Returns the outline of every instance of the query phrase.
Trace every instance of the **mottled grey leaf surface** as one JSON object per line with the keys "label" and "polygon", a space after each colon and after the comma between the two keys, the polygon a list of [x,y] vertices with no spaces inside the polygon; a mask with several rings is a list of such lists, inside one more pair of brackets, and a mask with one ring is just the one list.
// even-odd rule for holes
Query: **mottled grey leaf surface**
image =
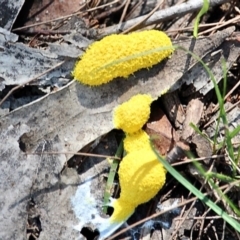
{"label": "mottled grey leaf surface", "polygon": [[[34,78],[48,70],[48,69],[65,60],[64,64],[56,68],[43,76],[39,77],[38,80],[33,81],[31,84],[35,85],[52,86],[54,85],[58,87],[65,85],[71,78],[71,72],[75,64],[76,60],[84,51],[77,46],[65,43],[59,44],[49,44],[49,49],[45,50],[31,48],[24,44],[15,42],[17,40],[15,35],[3,29],[0,33],[0,66],[1,64],[0,73],[0,91],[9,85],[17,85],[22,84]],[[90,41],[86,38],[82,37],[78,33],[78,38],[83,46],[89,45]],[[74,37],[70,34],[67,39],[70,40]]]}
{"label": "mottled grey leaf surface", "polygon": [[18,35],[15,34],[5,29],[0,27],[0,42],[16,42],[18,39]]}
{"label": "mottled grey leaf surface", "polygon": [[[227,41],[222,46],[212,53],[208,55],[204,58],[202,60],[206,63],[208,68],[210,68],[213,75],[217,83],[222,79],[224,73],[223,68],[223,59],[225,59],[226,69],[229,69],[232,65],[237,59],[240,54],[240,45],[238,41]],[[186,96],[194,92],[199,92],[203,95],[205,95],[214,88],[213,82],[208,76],[207,72],[200,62],[193,67],[183,76],[182,81],[188,85],[192,84],[195,90],[190,90],[191,87],[183,89],[183,95]]]}
{"label": "mottled grey leaf surface", "polygon": [[[0,91],[7,85],[17,85],[22,84],[27,81],[35,77],[44,72],[55,65],[61,62],[65,58],[61,58],[56,54],[41,50],[30,48],[25,45],[21,43],[4,42],[0,42],[1,53],[0,58],[0,63],[1,67],[0,69],[1,87]],[[70,74],[72,69],[74,65],[75,59],[68,59],[65,64],[55,69],[42,77],[37,81],[33,82],[33,84],[44,85],[62,85],[58,78],[70,78]]]}
{"label": "mottled grey leaf surface", "polygon": [[64,148],[59,141],[57,136],[51,140],[43,139],[34,149],[43,154],[37,155],[27,155],[19,148],[19,139],[22,135],[30,130],[28,126],[22,123],[20,123],[14,126],[10,126],[6,129],[2,129],[0,137],[1,147],[0,189],[1,189],[0,203],[1,207],[0,224],[0,239],[9,240],[15,239],[26,240],[26,231],[28,215],[27,206],[30,200],[35,199],[37,206],[35,215],[40,218],[43,231],[40,239],[76,239],[78,235],[71,227],[77,223],[75,217],[72,213],[70,198],[75,192],[80,180],[76,172],[67,177],[65,172],[60,177],[60,173],[66,160],[64,155],[53,156],[45,155],[44,151],[60,151]]}
{"label": "mottled grey leaf surface", "polygon": [[23,0],[16,0],[18,1],[12,0],[1,0],[0,3],[0,27],[7,29],[7,30],[11,30],[12,27],[23,5],[25,1]]}

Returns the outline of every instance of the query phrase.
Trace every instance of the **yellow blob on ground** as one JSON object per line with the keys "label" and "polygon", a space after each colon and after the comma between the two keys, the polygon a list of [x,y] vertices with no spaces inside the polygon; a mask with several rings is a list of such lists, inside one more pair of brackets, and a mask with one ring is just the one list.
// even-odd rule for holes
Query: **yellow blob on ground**
{"label": "yellow blob on ground", "polygon": [[130,215],[131,216],[137,206],[148,201],[154,197],[162,187],[164,185],[166,177],[166,171],[162,164],[157,160],[155,153],[151,150],[147,149],[144,149],[139,151],[131,152],[124,157],[120,164],[119,171],[118,170],[120,185],[121,189],[120,198],[115,201],[113,205],[114,209],[113,215],[111,216],[110,220],[116,222],[120,222],[127,219]]}
{"label": "yellow blob on ground", "polygon": [[129,101],[125,102],[117,107],[115,108],[114,113],[113,119],[114,125],[117,129],[121,129],[125,132],[129,134],[139,131],[147,121],[150,115],[150,106],[153,100],[151,96],[150,95],[142,94],[143,95],[140,94],[133,96]]}
{"label": "yellow blob on ground", "polygon": [[141,150],[143,149],[147,149],[151,150],[151,146],[149,140],[150,142],[148,134],[143,130],[138,130],[140,131],[131,134],[127,134],[124,140],[124,148],[127,153],[128,153]]}
{"label": "yellow blob on ground", "polygon": [[120,222],[124,222],[134,213],[135,207],[136,206],[130,205],[132,204],[128,202],[124,202],[124,199],[120,198],[116,200],[115,200],[113,204],[114,211],[111,217],[110,218],[110,222],[116,223]]}
{"label": "yellow blob on ground", "polygon": [[155,153],[151,150],[143,149],[143,150],[127,154],[123,159],[120,164],[119,172],[119,176],[121,189],[121,193],[120,198],[124,199],[126,203],[127,202],[132,203],[132,205],[138,206],[138,205],[146,202],[153,198],[162,187],[165,183],[166,171],[162,164],[157,160]]}
{"label": "yellow blob on ground", "polygon": [[74,78],[85,85],[95,86],[107,83],[117,77],[124,77],[126,78],[131,74],[143,68],[148,68],[160,62],[164,59],[170,56],[173,51],[172,43],[169,37],[163,32],[155,30],[148,30],[140,32],[136,32],[126,35],[111,35],[106,37],[99,41],[92,44],[76,65],[73,74]]}

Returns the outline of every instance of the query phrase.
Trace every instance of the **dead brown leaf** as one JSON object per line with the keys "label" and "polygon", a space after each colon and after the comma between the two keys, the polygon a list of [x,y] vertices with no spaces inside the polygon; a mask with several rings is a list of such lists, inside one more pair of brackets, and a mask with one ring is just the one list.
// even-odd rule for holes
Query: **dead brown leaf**
{"label": "dead brown leaf", "polygon": [[146,131],[152,139],[154,144],[154,145],[161,155],[165,155],[174,147],[177,137],[176,133],[168,119],[161,109],[159,107],[153,111],[154,115],[151,121],[152,122],[147,123],[146,127]]}

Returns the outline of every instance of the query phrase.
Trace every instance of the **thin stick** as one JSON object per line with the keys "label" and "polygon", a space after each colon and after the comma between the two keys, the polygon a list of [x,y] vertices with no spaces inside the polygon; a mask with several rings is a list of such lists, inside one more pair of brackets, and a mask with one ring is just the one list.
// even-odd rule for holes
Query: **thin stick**
{"label": "thin stick", "polygon": [[130,3],[130,0],[127,0],[126,4],[125,5],[120,19],[119,23],[120,25],[123,21],[126,15],[126,13]]}
{"label": "thin stick", "polygon": [[125,34],[135,29],[144,22],[148,19],[156,12],[163,2],[163,0],[160,0],[156,7],[148,14],[146,16],[145,15],[143,19],[140,19],[142,20],[136,23],[136,24],[129,28],[124,31],[123,34]]}
{"label": "thin stick", "polygon": [[[197,11],[201,8],[203,4],[203,0],[191,0],[181,4],[170,7],[166,9],[160,10],[156,12],[149,18],[142,23],[143,27],[144,27],[158,23],[162,21],[164,21],[178,17],[180,17],[188,13],[191,13]],[[137,18],[124,22],[125,23],[115,25],[104,29],[98,30],[99,34],[98,38],[102,38],[104,36],[115,33],[119,32],[119,28],[123,31],[125,31],[135,25],[142,21],[142,20],[146,18],[146,16],[142,16]],[[210,7],[221,4],[225,2],[225,0],[210,0]]]}
{"label": "thin stick", "polygon": [[[109,3],[105,3],[107,4],[101,5],[90,9],[84,10],[86,11],[81,11],[81,10],[71,14],[59,17],[60,18],[57,18],[45,21],[33,24],[32,24],[25,26],[13,29],[12,31],[14,32],[30,28],[31,27],[37,26],[49,23],[60,20],[64,20],[64,19],[72,17],[81,14],[79,13],[89,12],[102,8],[115,3],[119,2],[121,0],[116,0]],[[84,5],[79,8],[81,9],[87,4],[82,4]]]}
{"label": "thin stick", "polygon": [[[188,27],[178,28],[170,30],[166,30],[166,33],[173,33],[177,32],[181,31],[179,32],[186,31],[192,31],[193,27],[192,29],[192,26]],[[206,23],[204,24],[199,24],[199,28],[204,28],[214,26],[218,26],[219,24],[219,27],[223,27],[222,23],[220,26],[219,23]],[[201,33],[203,32],[199,33],[199,34],[203,34]],[[224,26],[226,25],[225,23]],[[229,22],[228,24],[230,24]]]}
{"label": "thin stick", "polygon": [[240,17],[240,15],[236,16],[236,17],[225,22],[220,24],[220,25],[218,24],[214,27],[206,30],[206,31],[201,32],[199,35],[202,35],[213,31],[223,27],[227,25],[235,23],[239,21]]}
{"label": "thin stick", "polygon": [[131,16],[135,11],[142,3],[143,0],[141,0],[137,2],[133,7],[130,12],[126,15],[125,19],[128,19],[130,16],[131,18]]}
{"label": "thin stick", "polygon": [[64,152],[56,152],[52,151],[52,152],[29,152],[25,153],[28,155],[32,155],[47,154],[52,155],[67,154],[71,154],[79,156],[87,156],[91,157],[106,158],[112,159],[121,160],[121,158],[114,156],[101,155],[97,154],[87,153],[80,153],[68,151]]}
{"label": "thin stick", "polygon": [[[77,152],[65,151],[67,152],[57,152],[51,151],[53,152],[37,152],[31,153],[33,152],[27,152],[28,155],[48,154],[52,155],[63,154],[69,154],[81,156],[99,157],[100,158],[108,158],[112,159],[121,160],[121,158],[114,156],[102,155],[89,153]],[[220,157],[224,157],[227,155],[214,155],[210,157],[206,157],[196,158],[194,160],[190,159],[185,160],[180,162],[171,164],[171,166],[176,166],[185,164],[190,163],[194,161],[202,161],[209,158],[214,159]],[[237,153],[236,154],[237,156]]]}
{"label": "thin stick", "polygon": [[28,80],[25,82],[11,89],[8,93],[0,102],[0,107],[4,101],[15,91],[20,88],[36,80],[46,74],[65,63],[66,60],[63,61],[55,65],[49,69],[45,71],[37,76],[29,80]]}
{"label": "thin stick", "polygon": [[[226,110],[225,110],[227,114],[229,112],[234,108],[240,103],[240,100],[234,104]],[[210,121],[209,122],[205,124],[203,128],[206,128],[207,127],[217,120],[218,117],[216,117]]]}
{"label": "thin stick", "polygon": [[124,0],[122,4],[113,8],[111,8],[107,11],[99,14],[100,15],[95,16],[94,18],[98,20],[105,18],[110,15],[114,13],[115,12],[119,11],[125,4],[128,0]]}
{"label": "thin stick", "polygon": [[[228,95],[227,93],[225,97],[224,98],[224,102],[233,92],[233,91],[237,90],[236,89],[240,84],[240,79],[237,84],[228,92]],[[219,103],[217,104],[216,105],[212,111],[213,112],[217,111],[219,108]]]}

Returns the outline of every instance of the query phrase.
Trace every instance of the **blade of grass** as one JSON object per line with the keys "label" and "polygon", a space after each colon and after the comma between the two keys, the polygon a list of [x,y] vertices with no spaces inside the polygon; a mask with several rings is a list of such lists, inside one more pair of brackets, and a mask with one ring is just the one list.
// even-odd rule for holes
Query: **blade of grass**
{"label": "blade of grass", "polygon": [[190,125],[194,130],[194,131],[210,142],[212,145],[213,142],[206,134],[202,133],[202,132],[197,126],[192,123],[190,123]]}
{"label": "blade of grass", "polygon": [[[219,105],[220,111],[219,118],[221,118],[223,123],[225,132],[225,136],[223,142],[227,144],[226,145],[226,148],[230,158],[236,163],[234,154],[234,150],[232,142],[232,138],[228,127],[228,123],[227,116],[224,106],[224,99],[226,91],[227,85],[227,71],[226,62],[224,61],[222,62],[223,74],[223,93],[221,101],[219,101]],[[234,164],[232,165],[233,169],[233,175],[235,178],[236,174],[236,168]],[[221,144],[223,148],[224,145],[225,147],[225,144]]]}
{"label": "blade of grass", "polygon": [[209,179],[210,178],[215,178],[226,183],[229,183],[230,181],[230,183],[235,181],[237,180],[229,176],[227,176],[223,174],[212,172],[207,172],[206,174],[205,172],[205,176]]}
{"label": "blade of grass", "polygon": [[[194,159],[189,152],[188,154],[187,154],[189,158],[193,159],[193,163],[200,173],[206,178],[208,182],[211,186],[213,190],[217,192],[218,196],[223,199],[224,199],[224,201],[228,203],[228,204],[235,213],[239,216],[240,216],[240,211],[235,205],[227,196],[227,195],[223,193],[221,189],[220,190],[219,185],[218,187],[210,176],[215,174],[211,172],[210,173],[206,172],[205,171],[202,167],[200,163],[196,161],[194,161]],[[214,175],[219,177],[222,176],[222,177],[225,175],[218,174]],[[236,180],[234,179],[231,182]],[[227,180],[226,177],[225,180]],[[227,179],[230,180],[230,178]]]}
{"label": "blade of grass", "polygon": [[217,98],[218,102],[221,102],[221,104],[223,100],[218,86],[215,78],[213,74],[207,65],[205,64],[201,58],[192,52],[185,48],[177,45],[173,46],[177,49],[183,50],[184,51],[189,54],[195,59],[202,64],[202,65],[208,74],[213,83]]}
{"label": "blade of grass", "polygon": [[[200,58],[195,54],[187,49],[180,46],[175,45],[174,47],[177,49],[179,49],[184,51],[191,55],[191,56],[199,62],[201,63],[205,70],[208,74],[214,86],[215,91],[219,105],[223,106],[223,99],[220,90],[218,86],[215,78],[213,74],[209,68],[203,61],[201,58]],[[215,135],[214,134],[213,145],[213,150],[215,153],[216,148],[217,138],[218,131],[220,123],[220,116],[217,121]]]}
{"label": "blade of grass", "polygon": [[240,225],[236,220],[231,217],[224,211],[218,206],[208,198],[194,186],[187,180],[178,172],[161,156],[159,154],[155,149],[152,143],[151,143],[153,150],[155,153],[158,159],[164,166],[171,175],[184,186],[196,196],[196,197],[202,201],[217,214],[220,216],[228,223],[237,231],[239,232],[240,226]]}
{"label": "blade of grass", "polygon": [[194,28],[193,35],[196,39],[197,38],[199,25],[200,19],[208,10],[209,8],[209,0],[203,0],[203,5],[201,9],[198,14],[194,23]]}
{"label": "blade of grass", "polygon": [[[186,49],[180,46],[176,46],[174,47],[182,50],[186,52],[192,56],[199,62],[200,62],[208,74],[213,83],[215,91],[219,105],[220,111],[219,118],[218,118],[216,130],[214,138],[214,146],[217,142],[217,137],[220,121],[221,118],[225,128],[225,133],[224,144],[226,140],[226,144],[227,148],[229,155],[234,161],[234,151],[230,136],[228,127],[228,123],[224,106],[224,97],[221,93],[215,78],[213,74],[209,68],[197,55]],[[227,77],[227,72],[226,63],[227,62],[223,61],[223,82],[224,80],[223,86],[224,84],[223,95],[226,91]],[[233,176],[237,175],[236,174],[236,169],[237,168],[233,167]],[[222,143],[222,147],[224,146]]]}
{"label": "blade of grass", "polygon": [[238,153],[236,159],[236,161],[237,165],[238,165],[240,157],[240,146],[238,149]]}
{"label": "blade of grass", "polygon": [[237,135],[239,134],[240,130],[240,125],[238,125],[233,131],[229,132],[229,136],[232,138],[233,138]]}
{"label": "blade of grass", "polygon": [[[107,181],[106,188],[104,194],[103,207],[103,211],[106,215],[108,206],[109,200],[109,199],[111,196],[111,191],[118,166],[120,161],[115,159],[113,159],[111,165],[110,170]],[[121,158],[123,151],[123,141],[121,141],[116,152],[115,157]]]}

